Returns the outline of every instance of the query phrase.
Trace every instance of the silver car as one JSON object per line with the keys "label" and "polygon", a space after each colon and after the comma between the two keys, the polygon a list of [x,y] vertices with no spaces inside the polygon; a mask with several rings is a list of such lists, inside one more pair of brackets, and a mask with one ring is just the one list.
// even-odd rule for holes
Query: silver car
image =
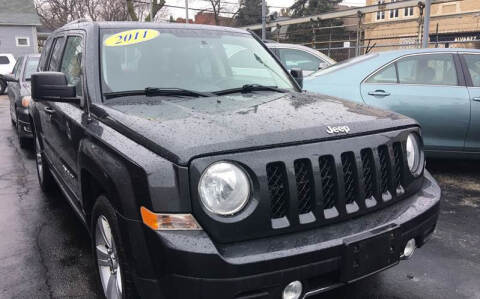
{"label": "silver car", "polygon": [[316,50],[302,45],[270,42],[266,42],[267,47],[275,53],[282,63],[289,71],[294,68],[301,68],[304,76],[308,76],[314,72],[327,67],[336,63],[337,62],[326,55]]}

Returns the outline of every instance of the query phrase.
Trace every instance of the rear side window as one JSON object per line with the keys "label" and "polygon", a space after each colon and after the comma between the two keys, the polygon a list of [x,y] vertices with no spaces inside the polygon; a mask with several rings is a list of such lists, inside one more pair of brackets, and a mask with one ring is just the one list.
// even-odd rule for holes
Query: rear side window
{"label": "rear side window", "polygon": [[10,63],[10,61],[8,57],[6,56],[0,56],[0,65],[5,65]]}
{"label": "rear side window", "polygon": [[472,81],[474,87],[480,87],[480,55],[466,54],[464,56],[468,69],[469,73],[471,77]]}
{"label": "rear side window", "polygon": [[419,55],[407,57],[402,59],[397,62],[399,83],[404,84],[442,85],[458,85],[457,75],[453,55],[449,54],[430,54],[426,55]]}
{"label": "rear side window", "polygon": [[300,50],[290,49],[278,49],[281,62],[285,65],[287,69],[298,68],[307,71],[317,71],[321,62],[323,61],[311,54]]}
{"label": "rear side window", "polygon": [[397,79],[396,68],[395,63],[394,63],[380,71],[376,74],[368,79],[366,83],[397,83]]}
{"label": "rear side window", "polygon": [[46,69],[49,71],[58,71],[61,57],[62,55],[63,50],[63,46],[65,38],[64,37],[60,37],[56,39],[55,40],[54,45],[51,56],[48,68]]}

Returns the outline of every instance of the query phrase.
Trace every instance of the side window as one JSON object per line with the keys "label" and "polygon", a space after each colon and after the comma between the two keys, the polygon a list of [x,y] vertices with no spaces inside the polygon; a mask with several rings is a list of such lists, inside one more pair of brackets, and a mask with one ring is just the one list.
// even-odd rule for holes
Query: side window
{"label": "side window", "polygon": [[54,44],[51,56],[47,70],[50,71],[58,71],[60,61],[62,54],[63,46],[65,37],[58,37],[60,38],[56,38]]}
{"label": "side window", "polygon": [[410,56],[402,59],[397,62],[399,82],[401,84],[413,84],[436,85],[458,85],[457,75],[453,55],[449,54],[428,54],[422,55]]}
{"label": "side window", "polygon": [[17,62],[14,68],[13,73],[14,77],[17,79],[21,78],[20,77],[21,70],[24,59],[24,57],[20,57]]}
{"label": "side window", "polygon": [[38,66],[38,70],[41,71],[45,70],[46,68],[46,64],[53,40],[52,38],[49,38],[46,42],[41,54],[41,57]]}
{"label": "side window", "polygon": [[10,62],[9,58],[6,56],[0,56],[0,65],[8,65]]}
{"label": "side window", "polygon": [[472,79],[473,85],[475,87],[480,87],[480,55],[469,54],[465,54],[464,56],[466,64],[467,64],[468,70]]}
{"label": "side window", "polygon": [[287,69],[298,68],[307,71],[317,71],[322,60],[321,60],[313,55],[303,51],[291,49],[278,49],[280,58],[282,62],[286,67]]}
{"label": "side window", "polygon": [[392,63],[387,67],[382,70],[381,70],[373,76],[369,78],[366,82],[369,83],[396,83],[398,82],[397,77],[395,63]]}
{"label": "side window", "polygon": [[63,57],[61,65],[61,72],[65,74],[69,85],[73,85],[76,86],[77,95],[82,97],[82,83],[81,79],[82,67],[82,60],[83,50],[82,37],[78,36],[70,36],[67,40]]}
{"label": "side window", "polygon": [[16,62],[12,71],[12,73],[16,78],[16,74],[19,68],[20,68],[20,63],[21,65],[22,58],[20,57]]}

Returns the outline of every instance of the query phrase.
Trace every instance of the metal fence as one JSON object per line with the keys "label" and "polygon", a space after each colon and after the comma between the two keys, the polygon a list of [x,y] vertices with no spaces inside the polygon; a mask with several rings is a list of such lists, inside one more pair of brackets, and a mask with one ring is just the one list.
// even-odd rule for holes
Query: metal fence
{"label": "metal fence", "polygon": [[[346,17],[339,19],[316,21],[312,19],[307,23],[283,26],[276,26],[267,30],[267,39],[283,43],[292,43],[305,45],[318,50],[332,58],[339,61],[360,55],[372,52],[400,49],[417,48],[421,47],[424,20],[423,13],[423,8],[421,4],[415,8],[415,15],[408,18],[404,17],[408,8],[402,9],[400,18],[398,11],[393,13],[389,10],[384,10],[380,5],[378,10],[365,15],[358,12]],[[446,16],[432,16],[430,23],[429,47],[436,48],[480,48],[480,22],[461,21],[453,22],[448,17],[460,20],[469,17],[473,19],[480,17],[480,0],[477,13],[472,11]],[[385,21],[375,22],[377,15],[385,18]],[[391,13],[395,18],[387,18]]]}

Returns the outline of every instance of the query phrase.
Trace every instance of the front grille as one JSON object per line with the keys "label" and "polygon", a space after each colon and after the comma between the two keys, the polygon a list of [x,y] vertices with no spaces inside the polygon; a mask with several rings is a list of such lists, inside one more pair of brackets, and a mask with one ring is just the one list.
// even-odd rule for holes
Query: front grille
{"label": "front grille", "polygon": [[356,173],[355,158],[353,152],[348,152],[341,155],[343,174],[344,174],[345,196],[346,203],[350,204],[354,202],[358,194],[358,179]]}
{"label": "front grille", "polygon": [[[299,219],[302,214],[315,211],[315,209],[328,210],[324,213],[316,214],[325,219],[336,218],[344,218],[348,216],[387,202],[400,195],[398,190],[402,190],[404,152],[400,141],[389,145],[383,144],[373,148],[364,148],[360,150],[343,152],[340,156],[328,155],[323,155],[317,160],[310,158],[295,159],[293,163],[293,170],[295,175],[296,197],[292,199],[288,190],[289,182],[288,171],[289,163],[277,162],[268,163],[266,170],[270,195],[271,218],[275,219],[287,216],[290,205],[296,206]],[[347,205],[354,203],[357,208],[347,208]],[[378,165],[375,160],[378,154]],[[290,200],[295,200],[291,204]],[[332,213],[332,209],[336,211]]]}
{"label": "front grille", "polygon": [[394,185],[397,190],[401,185],[402,181],[403,165],[403,158],[401,143],[397,142],[398,143],[394,143],[393,147],[394,155]]}
{"label": "front grille", "polygon": [[319,160],[319,167],[321,179],[322,192],[323,198],[323,207],[326,209],[332,208],[335,204],[337,200],[337,187],[335,171],[335,164],[332,156],[322,156]]}
{"label": "front grille", "polygon": [[294,165],[295,173],[297,190],[298,208],[298,213],[301,214],[309,213],[313,210],[314,200],[313,179],[312,168],[310,160],[306,159],[295,160]]}
{"label": "front grille", "polygon": [[375,190],[375,175],[374,177],[375,170],[375,166],[373,157],[373,153],[371,149],[363,149],[361,152],[361,156],[363,172],[364,188],[365,198],[370,198],[374,196]]}
{"label": "front grille", "polygon": [[390,161],[389,156],[388,149],[386,145],[383,145],[378,148],[379,159],[380,165],[381,191],[383,193],[388,193],[391,178],[390,177]]}
{"label": "front grille", "polygon": [[276,162],[267,164],[268,189],[269,189],[271,200],[271,219],[281,218],[287,215],[288,207],[288,186],[286,174],[285,165],[281,162]]}

